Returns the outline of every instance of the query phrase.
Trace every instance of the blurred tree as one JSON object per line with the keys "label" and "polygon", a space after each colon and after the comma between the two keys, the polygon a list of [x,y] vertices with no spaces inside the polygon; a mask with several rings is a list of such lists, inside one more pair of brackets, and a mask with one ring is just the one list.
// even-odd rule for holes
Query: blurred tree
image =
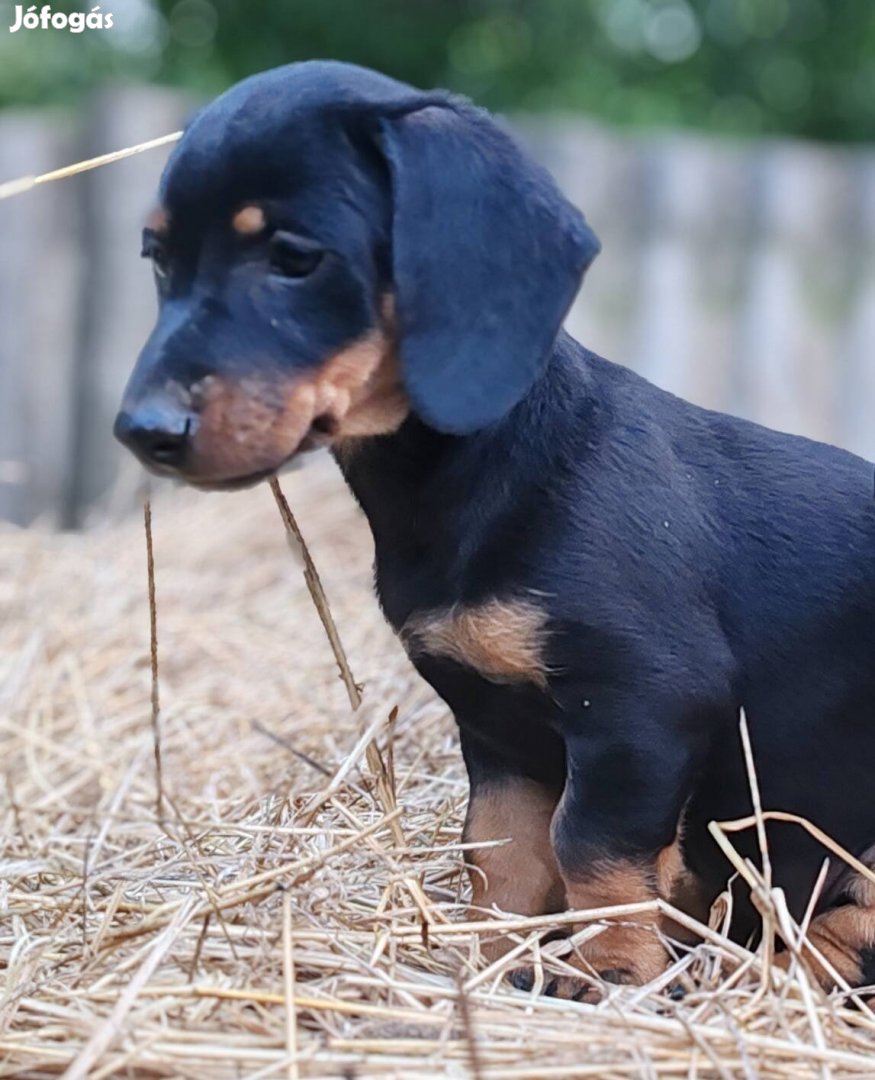
{"label": "blurred tree", "polygon": [[24,31],[0,39],[0,101],[62,101],[113,74],[185,85],[199,93],[213,93],[248,73],[298,59],[329,56],[369,65],[417,85],[445,85],[496,109],[584,111],[618,123],[639,125],[689,125],[740,133],[785,132],[826,140],[869,141],[875,136],[875,0],[290,0],[107,0],[106,9],[114,11],[116,28],[98,35]]}

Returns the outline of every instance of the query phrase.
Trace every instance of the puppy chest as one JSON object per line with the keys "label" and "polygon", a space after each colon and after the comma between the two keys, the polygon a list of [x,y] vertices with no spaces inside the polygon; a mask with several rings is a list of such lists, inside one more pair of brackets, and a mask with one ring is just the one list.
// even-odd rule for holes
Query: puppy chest
{"label": "puppy chest", "polygon": [[400,636],[411,659],[419,666],[425,658],[448,661],[465,669],[491,684],[509,686],[529,686],[541,691],[546,690],[548,681],[546,654],[548,638],[548,616],[542,608],[530,601],[494,598],[476,605],[456,604],[447,608],[415,613],[408,618],[401,629]]}
{"label": "puppy chest", "polygon": [[417,670],[449,707],[462,730],[476,737],[478,743],[504,758],[518,758],[535,764],[548,749],[547,742],[555,739],[560,718],[556,704],[546,691],[529,681],[499,682],[485,678],[472,668],[445,657],[420,653],[412,658]]}

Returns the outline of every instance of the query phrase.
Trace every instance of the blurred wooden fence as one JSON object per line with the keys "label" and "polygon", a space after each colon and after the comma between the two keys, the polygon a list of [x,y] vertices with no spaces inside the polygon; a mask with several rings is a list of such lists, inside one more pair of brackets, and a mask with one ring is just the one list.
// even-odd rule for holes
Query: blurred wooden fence
{"label": "blurred wooden fence", "polygon": [[[782,141],[737,144],[696,135],[618,133],[579,119],[519,118],[518,131],[535,155],[553,170],[567,194],[584,209],[604,246],[568,319],[571,331],[597,352],[638,369],[653,381],[704,405],[742,414],[781,429],[827,439],[875,459],[875,150],[853,151]],[[158,150],[0,203],[0,517],[24,523],[39,517],[65,526],[78,522],[132,471],[111,438],[111,425],[125,380],[152,321],[154,304],[150,273],[138,256],[140,223],[151,202],[166,150]],[[0,182],[157,136],[178,127],[190,108],[180,96],[162,90],[125,88],[99,98],[78,118],[38,111],[0,114]]]}

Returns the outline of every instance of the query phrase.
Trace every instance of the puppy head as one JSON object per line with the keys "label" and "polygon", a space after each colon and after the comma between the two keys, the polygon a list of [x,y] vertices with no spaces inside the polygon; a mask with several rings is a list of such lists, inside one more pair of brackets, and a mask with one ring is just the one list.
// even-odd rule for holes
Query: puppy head
{"label": "puppy head", "polygon": [[518,402],[543,368],[564,315],[599,244],[579,213],[562,197],[549,175],[526,159],[507,134],[483,112],[443,93],[424,93],[369,71],[338,63],[312,62],[273,70],[240,83],[195,117],[171,157],[161,182],[161,204],[144,231],[144,254],[154,262],[160,316],[128,385],[115,433],[149,466],[204,486],[234,486],[270,475],[301,450],[349,437],[388,434],[401,426],[410,410],[438,430],[464,435],[496,422]]}

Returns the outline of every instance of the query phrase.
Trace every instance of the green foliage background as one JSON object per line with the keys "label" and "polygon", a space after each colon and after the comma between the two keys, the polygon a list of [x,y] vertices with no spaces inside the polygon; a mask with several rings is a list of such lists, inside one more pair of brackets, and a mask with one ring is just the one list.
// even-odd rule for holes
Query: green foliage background
{"label": "green foliage background", "polygon": [[[113,31],[76,35],[53,30],[0,34],[0,103],[68,103],[104,81],[121,77],[181,85],[207,95],[254,71],[298,59],[331,56],[368,65],[419,85],[446,85],[494,108],[585,112],[615,123],[643,126],[683,125],[740,133],[784,132],[829,141],[871,141],[875,136],[875,0],[105,0],[102,10],[114,12]],[[1,1],[12,23],[14,3]],[[73,5],[57,2],[53,10],[70,10]]]}

